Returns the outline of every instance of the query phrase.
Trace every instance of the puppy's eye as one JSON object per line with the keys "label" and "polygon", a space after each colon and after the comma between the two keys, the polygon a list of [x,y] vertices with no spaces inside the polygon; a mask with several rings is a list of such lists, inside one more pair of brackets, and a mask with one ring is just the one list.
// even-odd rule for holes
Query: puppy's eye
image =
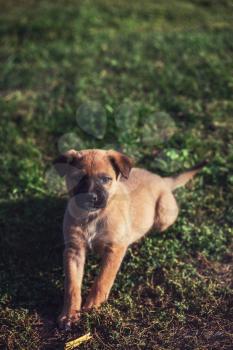
{"label": "puppy's eye", "polygon": [[105,184],[109,183],[112,179],[111,177],[105,176],[101,176],[99,179],[99,180],[101,184]]}

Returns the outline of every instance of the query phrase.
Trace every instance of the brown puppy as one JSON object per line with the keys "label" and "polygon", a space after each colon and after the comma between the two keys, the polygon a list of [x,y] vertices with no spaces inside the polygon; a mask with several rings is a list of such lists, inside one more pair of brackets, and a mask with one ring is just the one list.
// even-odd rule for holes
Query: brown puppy
{"label": "brown puppy", "polygon": [[102,256],[102,262],[100,272],[93,285],[83,308],[88,309],[99,306],[102,302],[106,301],[123,258],[129,245],[142,237],[153,227],[160,231],[164,231],[175,222],[178,214],[178,207],[172,191],[183,185],[195,175],[204,163],[178,176],[163,178],[146,170],[132,167],[132,162],[128,157],[118,152],[93,149],[81,151],[70,150],[56,159],[54,165],[60,175],[65,176],[70,199],[65,213],[63,230],[65,243],[64,259],[65,279],[65,288],[64,307],[58,321],[61,327],[68,327],[74,322],[78,320],[81,307],[81,288],[87,247],[92,247],[98,249]]}

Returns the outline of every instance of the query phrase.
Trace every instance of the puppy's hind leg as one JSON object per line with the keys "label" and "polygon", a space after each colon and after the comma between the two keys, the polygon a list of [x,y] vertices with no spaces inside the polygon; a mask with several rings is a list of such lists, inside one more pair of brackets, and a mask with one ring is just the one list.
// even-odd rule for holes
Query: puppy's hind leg
{"label": "puppy's hind leg", "polygon": [[171,191],[166,191],[161,194],[156,203],[155,216],[154,224],[156,229],[161,232],[164,231],[176,221],[178,214],[179,211],[178,206],[176,200],[174,196]]}

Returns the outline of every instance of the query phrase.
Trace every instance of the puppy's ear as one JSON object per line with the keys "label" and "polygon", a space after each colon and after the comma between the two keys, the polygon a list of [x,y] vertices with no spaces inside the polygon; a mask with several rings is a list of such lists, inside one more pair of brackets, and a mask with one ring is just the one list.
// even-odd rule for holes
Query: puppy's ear
{"label": "puppy's ear", "polygon": [[68,172],[69,168],[73,165],[74,158],[77,157],[78,153],[78,152],[72,149],[62,154],[56,158],[53,162],[53,165],[58,173],[61,177],[65,176]]}
{"label": "puppy's ear", "polygon": [[124,178],[128,179],[133,163],[131,159],[127,156],[119,152],[115,151],[108,151],[108,156],[111,163],[116,173],[116,175],[117,179],[120,173]]}

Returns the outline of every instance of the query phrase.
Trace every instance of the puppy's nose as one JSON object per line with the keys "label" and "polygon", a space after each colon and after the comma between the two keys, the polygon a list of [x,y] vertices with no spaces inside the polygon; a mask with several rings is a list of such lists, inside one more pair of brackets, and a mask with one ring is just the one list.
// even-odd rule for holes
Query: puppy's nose
{"label": "puppy's nose", "polygon": [[97,194],[95,193],[90,193],[90,199],[94,202],[98,201],[97,200]]}

